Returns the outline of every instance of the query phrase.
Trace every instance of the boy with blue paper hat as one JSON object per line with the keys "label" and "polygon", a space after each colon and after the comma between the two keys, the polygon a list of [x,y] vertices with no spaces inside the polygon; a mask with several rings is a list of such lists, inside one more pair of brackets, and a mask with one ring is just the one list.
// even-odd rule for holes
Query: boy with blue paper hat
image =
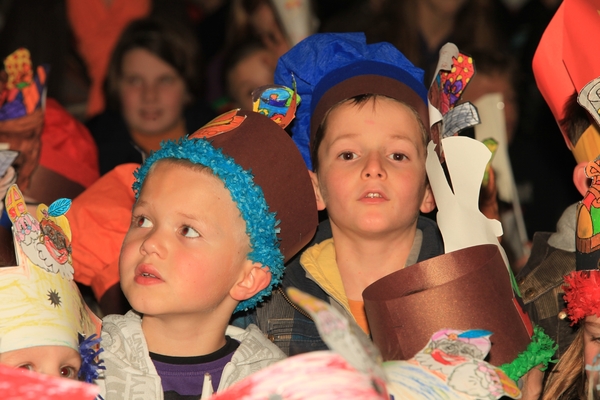
{"label": "boy with blue paper hat", "polygon": [[310,248],[287,265],[282,287],[275,291],[272,299],[253,314],[236,320],[240,325],[255,321],[281,349],[290,355],[326,348],[312,321],[288,301],[283,289],[295,287],[332,304],[368,333],[369,329],[362,300],[362,291],[373,282],[401,268],[443,253],[443,245],[435,222],[419,215],[432,211],[435,205],[425,172],[426,147],[429,137],[427,90],[423,84],[423,71],[415,67],[389,43],[367,45],[363,33],[347,34],[317,34],[305,39],[280,58],[275,77],[276,83],[292,87],[295,83],[302,102],[298,108],[292,130],[292,136],[310,171],[319,210],[327,209],[329,219],[321,223]]}

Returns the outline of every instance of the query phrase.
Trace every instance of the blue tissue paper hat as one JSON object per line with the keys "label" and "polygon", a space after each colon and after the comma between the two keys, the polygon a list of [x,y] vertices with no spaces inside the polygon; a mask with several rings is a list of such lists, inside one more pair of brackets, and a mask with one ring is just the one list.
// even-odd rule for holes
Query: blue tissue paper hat
{"label": "blue tissue paper hat", "polygon": [[312,139],[328,110],[343,100],[364,94],[375,94],[387,96],[403,102],[411,106],[417,111],[426,127],[428,126],[427,91],[423,83],[423,71],[415,66],[399,51],[389,43],[367,44],[363,33],[327,33],[312,35],[300,42],[280,58],[275,73],[275,83],[291,87],[295,78],[298,93],[303,100],[296,112],[296,120],[291,124],[292,137],[299,149],[309,169],[313,169],[310,156]]}

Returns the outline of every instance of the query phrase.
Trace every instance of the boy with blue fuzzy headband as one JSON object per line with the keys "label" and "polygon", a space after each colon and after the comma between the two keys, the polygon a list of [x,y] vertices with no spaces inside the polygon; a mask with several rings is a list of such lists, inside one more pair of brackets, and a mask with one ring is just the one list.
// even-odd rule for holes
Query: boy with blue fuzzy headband
{"label": "boy with blue fuzzy headband", "polygon": [[227,325],[233,312],[253,308],[281,281],[284,263],[309,242],[317,226],[317,212],[312,187],[301,156],[285,131],[270,119],[257,113],[234,110],[218,118],[186,139],[162,143],[160,150],[152,154],[135,173],[134,189],[136,196],[131,225],[123,243],[120,259],[120,280],[123,291],[134,310],[123,316],[113,315],[104,318],[102,338],[104,345],[105,378],[99,380],[104,399],[206,398],[214,390],[219,391],[254,372],[284,358],[284,354],[254,326],[242,329]]}
{"label": "boy with blue fuzzy headband", "polygon": [[435,222],[419,215],[431,211],[436,207],[425,171],[426,149],[429,138],[427,90],[423,83],[423,71],[417,68],[389,43],[367,45],[363,33],[346,34],[319,34],[308,37],[280,58],[276,71],[275,80],[277,84],[291,86],[294,79],[301,99],[292,128],[292,137],[301,152],[310,172],[319,210],[327,209],[329,220],[320,224],[312,246],[287,265],[283,283],[268,303],[234,322],[242,326],[250,322],[258,324],[286,354],[291,355],[325,348],[312,321],[286,299],[284,288],[295,287],[331,304],[369,333],[362,295],[363,290],[378,279],[405,267],[443,253],[443,243]]}

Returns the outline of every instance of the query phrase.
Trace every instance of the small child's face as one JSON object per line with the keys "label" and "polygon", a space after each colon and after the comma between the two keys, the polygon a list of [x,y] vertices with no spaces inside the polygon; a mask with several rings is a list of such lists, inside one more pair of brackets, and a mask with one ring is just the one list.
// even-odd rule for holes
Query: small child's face
{"label": "small child's face", "polygon": [[185,82],[175,69],[157,56],[146,50],[140,48],[131,50],[124,56],[122,64],[122,76],[119,83],[119,93],[123,115],[129,128],[145,135],[162,134],[175,127],[183,118],[183,109],[188,100]]}
{"label": "small child's face", "polygon": [[0,363],[19,368],[27,369],[44,374],[72,379],[77,379],[78,374],[81,366],[81,357],[74,349],[63,346],[40,346],[10,351],[0,354]]}
{"label": "small child's face", "polygon": [[184,165],[163,160],[157,162],[148,173],[132,213],[132,222],[123,243],[120,259],[120,282],[124,293],[133,308],[144,315],[162,316],[176,314],[186,316],[228,310],[227,319],[237,304],[229,294],[242,271],[250,249],[244,221],[223,182],[217,178],[208,170],[200,170]]}
{"label": "small child's face", "polygon": [[[586,365],[594,366],[594,360],[597,355],[600,354],[600,344],[599,340],[600,336],[600,318],[595,315],[591,315],[586,317],[582,328],[583,330],[584,352],[584,361]],[[590,371],[586,370],[586,372],[589,376]]]}
{"label": "small child's face", "polygon": [[408,107],[392,99],[378,97],[359,105],[345,102],[332,109],[327,118],[324,136],[318,151],[319,169],[312,177],[316,187],[319,209],[327,208],[332,223],[343,230],[360,234],[403,232],[415,224],[420,211],[429,212],[434,206],[430,189],[426,181],[425,159],[426,153],[422,132],[416,116]]}
{"label": "small child's face", "polygon": [[265,85],[272,84],[274,80],[274,74],[277,61],[274,55],[266,50],[258,50],[242,60],[230,71],[227,77],[229,90],[231,96],[236,103],[243,109],[248,110],[252,110],[252,99],[251,92],[255,89]]}

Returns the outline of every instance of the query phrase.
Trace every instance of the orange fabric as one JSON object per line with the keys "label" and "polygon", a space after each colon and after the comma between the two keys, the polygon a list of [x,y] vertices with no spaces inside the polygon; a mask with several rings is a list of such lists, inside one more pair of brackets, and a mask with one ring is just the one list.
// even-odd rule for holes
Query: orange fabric
{"label": "orange fabric", "polygon": [[47,99],[44,120],[44,124],[41,135],[41,146],[39,164],[87,188],[99,178],[98,150],[94,140],[87,128],[70,114],[54,99]]}
{"label": "orange fabric", "polygon": [[135,199],[132,187],[134,180],[133,172],[140,164],[124,164],[117,167],[103,176],[73,201],[72,205],[67,214],[72,231],[73,265],[75,270],[74,279],[82,284],[91,286],[97,299],[101,298],[108,289],[119,282],[118,263],[119,255],[122,243],[131,221],[131,213]]}
{"label": "orange fabric", "polygon": [[67,9],[68,19],[75,36],[77,49],[86,64],[88,74],[91,81],[90,93],[88,97],[87,114],[88,118],[104,111],[104,99],[102,87],[112,52],[124,28],[132,21],[146,16],[150,13],[151,7],[150,0],[111,0],[108,6],[106,0],[67,0]]}
{"label": "orange fabric", "polygon": [[350,310],[355,320],[364,332],[368,335],[370,334],[370,330],[367,319],[363,301],[360,301],[348,299]]}
{"label": "orange fabric", "polygon": [[131,136],[134,142],[148,155],[151,151],[156,151],[160,149],[160,142],[167,140],[176,140],[186,135],[187,133],[185,123],[182,118],[181,121],[172,129],[161,134],[153,135],[147,135],[141,134],[135,131],[131,131]]}

